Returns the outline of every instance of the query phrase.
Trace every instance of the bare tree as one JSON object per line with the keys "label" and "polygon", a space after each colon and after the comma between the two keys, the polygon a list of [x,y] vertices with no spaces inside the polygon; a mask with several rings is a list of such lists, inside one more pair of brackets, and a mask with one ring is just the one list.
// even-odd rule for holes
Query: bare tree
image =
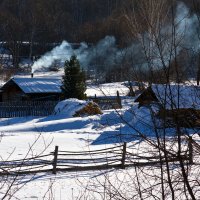
{"label": "bare tree", "polygon": [[[143,55],[145,59],[142,60],[146,70],[150,73],[149,85],[151,86],[143,96],[144,100],[140,108],[132,110],[133,118],[138,119],[137,123],[141,125],[133,124],[120,117],[124,123],[129,126],[132,130],[142,142],[133,142],[133,153],[139,160],[128,160],[136,166],[131,169],[123,170],[123,172],[116,171],[107,173],[103,176],[98,177],[86,188],[94,194],[94,190],[103,199],[179,199],[198,199],[199,177],[199,167],[195,163],[199,159],[199,154],[194,155],[194,163],[190,163],[191,154],[187,155],[189,151],[188,140],[195,144],[195,140],[190,137],[192,132],[198,132],[198,126],[195,125],[199,116],[198,106],[193,108],[199,101],[199,93],[195,86],[190,86],[189,90],[193,90],[193,94],[187,95],[182,89],[186,87],[183,82],[178,63],[178,57],[181,47],[181,43],[184,39],[185,28],[180,34],[179,27],[180,21],[185,19],[177,19],[176,15],[177,1],[171,1],[143,0],[139,2],[132,1],[132,10],[128,9],[125,14],[130,30],[131,35],[140,42]],[[139,165],[140,159],[144,159],[148,157],[150,160],[157,157],[158,163],[154,165],[146,166]],[[152,84],[159,78],[163,78],[164,85],[157,85]],[[189,108],[184,104],[192,99],[192,95],[194,98]],[[151,88],[158,96],[152,96],[148,99],[151,94]],[[162,77],[155,75],[158,69],[162,73]],[[145,110],[145,115],[136,116]],[[147,133],[152,132],[154,137]],[[139,15],[136,9],[140,10]],[[173,74],[170,73],[173,68]],[[176,84],[171,82],[175,80]],[[147,114],[150,118],[146,118]],[[148,151],[148,156],[145,155]]]}

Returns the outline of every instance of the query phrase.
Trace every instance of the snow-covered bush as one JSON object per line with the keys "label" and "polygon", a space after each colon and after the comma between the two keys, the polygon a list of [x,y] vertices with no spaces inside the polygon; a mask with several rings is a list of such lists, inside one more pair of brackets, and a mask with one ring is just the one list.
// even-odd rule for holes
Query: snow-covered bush
{"label": "snow-covered bush", "polygon": [[70,117],[85,116],[98,114],[102,114],[101,110],[97,104],[91,101],[80,100],[73,98],[69,99],[67,99],[62,101],[57,104],[54,110],[55,115],[65,115],[65,117]]}

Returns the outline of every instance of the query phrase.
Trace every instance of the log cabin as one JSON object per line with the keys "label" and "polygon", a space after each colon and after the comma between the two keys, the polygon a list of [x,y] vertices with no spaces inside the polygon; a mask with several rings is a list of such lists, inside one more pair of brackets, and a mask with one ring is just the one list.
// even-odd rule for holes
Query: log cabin
{"label": "log cabin", "polygon": [[58,101],[61,97],[61,80],[56,78],[27,78],[16,77],[12,78],[1,87],[1,99],[0,97],[1,102],[12,101]]}
{"label": "log cabin", "polygon": [[141,93],[134,101],[139,103],[139,107],[144,106],[148,106],[154,104],[158,104],[160,108],[157,115],[159,118],[167,120],[170,124],[174,124],[178,122],[181,126],[186,127],[196,127],[196,126],[200,127],[200,87],[192,85],[174,84],[153,84]]}

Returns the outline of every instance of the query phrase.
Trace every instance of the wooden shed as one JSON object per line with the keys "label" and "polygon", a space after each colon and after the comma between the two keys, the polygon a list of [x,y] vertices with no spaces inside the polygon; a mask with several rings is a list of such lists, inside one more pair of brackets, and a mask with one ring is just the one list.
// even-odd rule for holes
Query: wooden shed
{"label": "wooden shed", "polygon": [[2,102],[9,101],[58,101],[61,97],[61,90],[60,88],[61,84],[61,80],[60,79],[52,78],[27,78],[16,77],[12,78],[2,86],[1,91],[1,100]]}
{"label": "wooden shed", "polygon": [[160,111],[158,112],[157,116],[163,119],[168,120],[169,124],[173,124],[178,123],[182,126],[187,127],[193,127],[200,126],[200,87],[198,86],[191,85],[175,84],[153,84],[153,85],[149,87],[142,93],[136,98],[135,102],[139,102],[139,106],[147,106],[153,103],[157,103],[160,107]]}
{"label": "wooden shed", "polygon": [[3,118],[15,117],[34,116],[46,116],[52,114],[54,110],[55,105],[57,104],[61,97],[61,88],[60,90],[61,83],[61,79],[51,78],[26,78],[16,77],[12,78],[2,86],[0,95],[1,99],[0,106],[0,117]]}
{"label": "wooden shed", "polygon": [[153,85],[149,87],[140,94],[135,100],[135,102],[139,102],[140,107],[141,105],[147,105],[153,102],[158,102],[163,107],[170,110],[173,109],[179,109],[183,108],[185,109],[187,108],[200,109],[200,87],[198,86],[191,85],[175,84],[153,84]]}

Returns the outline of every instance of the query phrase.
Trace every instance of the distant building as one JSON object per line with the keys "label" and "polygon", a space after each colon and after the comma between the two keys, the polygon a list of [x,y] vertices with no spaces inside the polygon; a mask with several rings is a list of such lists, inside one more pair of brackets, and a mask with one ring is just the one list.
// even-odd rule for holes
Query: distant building
{"label": "distant building", "polygon": [[163,119],[165,122],[165,126],[173,126],[178,123],[180,126],[187,127],[200,127],[200,87],[192,85],[174,84],[154,84],[145,90],[136,98],[135,102],[139,102],[139,106],[148,106],[156,103],[160,108],[156,115],[159,118]]}
{"label": "distant building", "polygon": [[7,101],[56,101],[60,99],[61,97],[61,80],[56,78],[22,78],[14,77],[16,78],[12,78],[1,87],[1,98],[0,100],[4,102]]}
{"label": "distant building", "polygon": [[139,106],[146,105],[147,105],[153,102],[157,102],[164,108],[169,110],[174,109],[186,109],[191,108],[196,109],[200,109],[200,87],[198,86],[191,85],[175,84],[153,84],[153,85],[144,90],[135,100],[135,102],[139,102]]}

